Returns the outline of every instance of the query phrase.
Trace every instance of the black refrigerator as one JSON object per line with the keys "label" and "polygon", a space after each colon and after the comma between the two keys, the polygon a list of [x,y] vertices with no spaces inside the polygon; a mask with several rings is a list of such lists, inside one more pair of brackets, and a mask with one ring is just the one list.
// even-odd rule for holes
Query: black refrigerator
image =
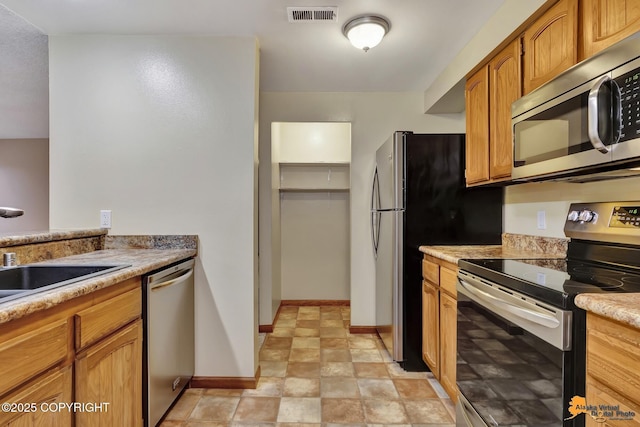
{"label": "black refrigerator", "polygon": [[418,248],[423,245],[449,245],[500,244],[503,221],[503,189],[498,187],[465,188],[465,134],[415,134],[405,131],[396,133],[376,151],[376,168],[372,184],[371,217],[372,240],[376,265],[376,328],[392,358],[406,371],[422,371],[428,369],[422,359],[422,296],[421,254]]}

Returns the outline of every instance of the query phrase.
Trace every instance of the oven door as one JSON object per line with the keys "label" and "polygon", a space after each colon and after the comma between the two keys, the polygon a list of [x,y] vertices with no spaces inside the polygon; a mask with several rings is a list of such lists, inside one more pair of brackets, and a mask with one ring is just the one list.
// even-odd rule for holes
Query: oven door
{"label": "oven door", "polygon": [[568,408],[567,404],[572,387],[566,380],[573,376],[571,365],[571,312],[555,308],[461,270],[458,277],[457,380],[459,395],[457,406],[457,426],[480,426],[535,425],[562,426]]}
{"label": "oven door", "polygon": [[[512,119],[514,142],[514,161],[512,175],[514,179],[560,174],[566,171],[612,162],[612,145],[618,141],[620,129],[620,92],[618,86],[609,73],[589,81],[562,95],[535,107]],[[545,87],[546,92],[553,89],[552,85]]]}

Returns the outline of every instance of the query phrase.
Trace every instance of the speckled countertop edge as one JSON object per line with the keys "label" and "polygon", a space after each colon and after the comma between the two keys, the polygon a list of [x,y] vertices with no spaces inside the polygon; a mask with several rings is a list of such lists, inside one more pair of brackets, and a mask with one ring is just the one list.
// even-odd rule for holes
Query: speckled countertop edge
{"label": "speckled countertop edge", "polygon": [[37,243],[65,240],[106,235],[109,231],[106,229],[82,229],[80,230],[57,230],[39,231],[27,232],[19,234],[7,234],[9,233],[0,234],[0,247],[7,247]]}
{"label": "speckled countertop edge", "polygon": [[422,246],[418,249],[424,253],[451,263],[458,264],[459,259],[478,259],[491,258],[514,259],[536,259],[543,258],[547,259],[556,258],[564,258],[561,255],[544,253],[506,248],[500,245],[458,245],[456,246]]}
{"label": "speckled countertop edge", "polygon": [[8,301],[0,304],[0,324],[24,317],[33,313],[50,308],[70,300],[119,283],[130,278],[142,275],[170,264],[196,255],[196,250],[192,249],[119,249],[117,250],[103,250],[65,257],[38,263],[38,265],[61,264],[126,264],[131,266],[107,274],[73,283],[42,292],[30,294],[18,299]]}
{"label": "speckled countertop edge", "polygon": [[640,329],[640,293],[628,293],[626,294],[609,294],[605,295],[601,294],[582,294],[577,296],[575,300],[576,305],[584,310],[589,311],[607,318],[615,320],[638,329]]}

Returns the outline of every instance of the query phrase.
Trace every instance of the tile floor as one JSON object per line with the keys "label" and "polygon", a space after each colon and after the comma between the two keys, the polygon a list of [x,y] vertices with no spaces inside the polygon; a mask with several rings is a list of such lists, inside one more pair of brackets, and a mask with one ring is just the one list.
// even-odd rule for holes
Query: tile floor
{"label": "tile floor", "polygon": [[455,422],[453,404],[431,373],[407,373],[394,364],[377,335],[363,334],[352,335],[348,332],[350,311],[348,307],[286,307],[282,307],[273,333],[267,334],[260,352],[261,377],[256,389],[238,390],[208,389],[188,389],[166,417],[160,427],[233,426],[370,426],[395,425],[430,426],[445,425],[452,427]]}

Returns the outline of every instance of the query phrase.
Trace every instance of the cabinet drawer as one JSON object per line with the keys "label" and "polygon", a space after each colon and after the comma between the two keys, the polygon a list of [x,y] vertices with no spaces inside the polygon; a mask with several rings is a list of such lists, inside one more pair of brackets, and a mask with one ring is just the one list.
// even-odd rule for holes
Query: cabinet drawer
{"label": "cabinet drawer", "polygon": [[137,288],[86,309],[76,314],[75,319],[75,345],[76,349],[81,349],[107,335],[141,316],[142,301],[141,288]]}
{"label": "cabinet drawer", "polygon": [[0,344],[0,395],[60,362],[64,361],[67,355],[71,333],[67,320],[62,320],[13,338]]}
{"label": "cabinet drawer", "polygon": [[456,287],[457,283],[457,271],[451,270],[447,268],[442,267],[440,270],[440,285],[443,290],[451,295],[451,296],[456,297],[457,295]]}
{"label": "cabinet drawer", "polygon": [[424,279],[434,284],[439,285],[439,265],[435,263],[423,259],[422,264],[422,274]]}

